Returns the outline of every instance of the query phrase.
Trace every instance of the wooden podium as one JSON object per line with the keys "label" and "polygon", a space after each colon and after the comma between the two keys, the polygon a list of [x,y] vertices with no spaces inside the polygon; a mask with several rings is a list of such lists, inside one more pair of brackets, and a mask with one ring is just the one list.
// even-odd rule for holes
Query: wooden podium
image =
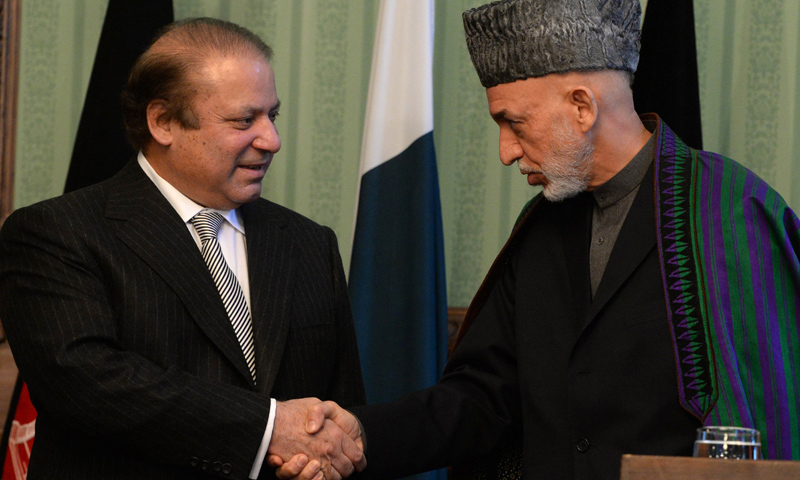
{"label": "wooden podium", "polygon": [[651,456],[633,455],[623,455],[620,480],[683,480],[687,479],[698,480],[800,480],[800,461],[764,460],[732,460],[684,457]]}

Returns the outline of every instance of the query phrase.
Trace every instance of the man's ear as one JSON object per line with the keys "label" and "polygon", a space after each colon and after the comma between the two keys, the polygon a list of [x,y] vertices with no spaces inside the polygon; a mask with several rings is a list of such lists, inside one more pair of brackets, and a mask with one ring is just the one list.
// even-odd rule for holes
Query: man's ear
{"label": "man's ear", "polygon": [[176,126],[168,117],[166,103],[164,100],[157,99],[151,101],[148,105],[146,111],[147,121],[149,130],[152,137],[158,144],[165,146],[171,146],[173,139],[173,133],[172,129]]}
{"label": "man's ear", "polygon": [[575,119],[578,123],[583,133],[590,131],[597,119],[598,111],[597,102],[594,93],[589,87],[583,86],[576,86],[570,90],[567,98],[572,108],[575,115]]}

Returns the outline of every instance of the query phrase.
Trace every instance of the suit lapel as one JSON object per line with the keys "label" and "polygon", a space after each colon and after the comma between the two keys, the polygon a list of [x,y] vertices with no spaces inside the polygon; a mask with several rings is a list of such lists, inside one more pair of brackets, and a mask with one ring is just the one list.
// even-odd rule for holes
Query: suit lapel
{"label": "suit lapel", "polygon": [[182,301],[190,315],[202,330],[246,379],[252,381],[244,356],[213,280],[198,248],[185,224],[172,207],[134,160],[128,164],[113,181],[106,210],[106,217],[112,221],[116,235],[168,284]]}
{"label": "suit lapel", "polygon": [[597,292],[585,319],[584,327],[597,315],[639,265],[656,245],[655,226],[653,177],[654,172],[652,164],[642,182],[632,205],[622,226]]}
{"label": "suit lapel", "polygon": [[279,369],[290,324],[290,305],[294,280],[294,243],[284,229],[288,219],[277,206],[264,199],[241,207],[246,232],[249,276],[257,373],[258,378],[257,387],[258,392],[270,392]]}

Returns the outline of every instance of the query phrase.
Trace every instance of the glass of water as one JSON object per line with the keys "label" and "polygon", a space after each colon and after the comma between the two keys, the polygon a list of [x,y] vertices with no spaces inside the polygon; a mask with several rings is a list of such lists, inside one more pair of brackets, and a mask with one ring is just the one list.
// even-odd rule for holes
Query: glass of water
{"label": "glass of water", "polygon": [[754,429],[740,427],[718,426],[710,426],[697,429],[697,436],[694,445],[694,457],[730,459],[746,459],[751,460],[762,459],[760,432]]}

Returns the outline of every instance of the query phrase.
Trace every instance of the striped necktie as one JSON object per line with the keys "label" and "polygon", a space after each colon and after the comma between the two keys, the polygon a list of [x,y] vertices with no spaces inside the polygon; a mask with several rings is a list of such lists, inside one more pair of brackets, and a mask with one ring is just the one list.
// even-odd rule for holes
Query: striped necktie
{"label": "striped necktie", "polygon": [[250,372],[254,381],[256,380],[254,346],[251,316],[241,287],[233,272],[228,266],[224,258],[217,236],[224,219],[220,214],[208,209],[203,209],[193,217],[191,221],[200,238],[202,246],[202,255],[209,269],[220,295],[233,327],[237,338],[244,354]]}

